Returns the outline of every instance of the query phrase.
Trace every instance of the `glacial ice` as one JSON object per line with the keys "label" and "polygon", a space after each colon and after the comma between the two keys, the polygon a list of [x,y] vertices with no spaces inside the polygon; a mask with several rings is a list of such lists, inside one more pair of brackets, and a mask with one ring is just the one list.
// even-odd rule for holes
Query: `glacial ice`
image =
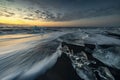
{"label": "glacial ice", "polygon": [[92,55],[94,55],[92,56],[99,60],[105,64],[114,68],[120,69],[120,46],[115,46],[105,49],[101,48],[95,49]]}
{"label": "glacial ice", "polygon": [[[120,70],[120,40],[117,38],[109,36],[107,36],[103,34],[90,33],[82,32],[84,33],[77,32],[69,33],[60,37],[61,41],[66,43],[66,44],[63,48],[63,53],[66,53],[71,60],[73,66],[76,70],[76,71],[81,78],[85,80],[97,80],[96,73],[99,75],[100,79],[105,80],[115,80],[115,79],[110,70],[105,66],[99,65],[101,66],[96,67],[92,67],[89,65],[97,65],[96,61],[92,61],[87,57],[88,55],[88,53],[83,52],[85,51],[90,52],[91,56],[99,61],[104,64],[111,67],[116,69],[119,70]],[[74,50],[70,49],[72,50],[69,49],[69,44],[76,46],[81,46],[85,48],[87,50],[80,51],[82,52],[74,53]],[[89,46],[85,46],[85,44],[93,45],[96,47],[92,50],[94,51],[89,51],[91,50]],[[67,45],[68,43],[68,47]]]}

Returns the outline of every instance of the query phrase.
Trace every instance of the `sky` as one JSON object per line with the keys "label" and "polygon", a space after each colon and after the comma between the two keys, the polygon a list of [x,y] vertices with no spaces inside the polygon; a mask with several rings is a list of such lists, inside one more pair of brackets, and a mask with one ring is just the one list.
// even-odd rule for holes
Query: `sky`
{"label": "sky", "polygon": [[67,27],[74,26],[120,26],[120,0],[0,0],[0,25],[18,25],[35,26],[33,25],[40,26],[50,26],[54,27],[61,26],[69,26]]}

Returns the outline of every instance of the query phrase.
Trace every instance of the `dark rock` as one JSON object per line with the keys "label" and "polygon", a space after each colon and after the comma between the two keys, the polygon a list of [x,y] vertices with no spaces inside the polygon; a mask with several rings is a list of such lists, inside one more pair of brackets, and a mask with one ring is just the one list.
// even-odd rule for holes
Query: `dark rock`
{"label": "dark rock", "polygon": [[63,55],[59,58],[58,59],[56,64],[44,74],[36,78],[36,80],[83,80],[81,79],[80,79],[73,67],[70,60],[67,56],[66,54],[61,54]]}

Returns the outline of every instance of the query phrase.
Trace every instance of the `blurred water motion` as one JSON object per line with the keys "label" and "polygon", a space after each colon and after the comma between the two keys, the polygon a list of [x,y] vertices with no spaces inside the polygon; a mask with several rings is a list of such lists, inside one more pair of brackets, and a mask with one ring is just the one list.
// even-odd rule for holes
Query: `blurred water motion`
{"label": "blurred water motion", "polygon": [[55,39],[59,36],[63,34],[64,33],[51,33],[42,35],[38,34],[23,34],[5,35],[1,35],[0,38],[0,79],[3,80],[11,80],[15,79],[19,80],[23,79],[22,80],[30,79],[29,80],[35,78],[33,77],[38,75],[36,74],[40,74],[55,63],[57,58],[60,54],[59,55],[59,50],[57,53],[57,49],[59,46],[59,44]]}

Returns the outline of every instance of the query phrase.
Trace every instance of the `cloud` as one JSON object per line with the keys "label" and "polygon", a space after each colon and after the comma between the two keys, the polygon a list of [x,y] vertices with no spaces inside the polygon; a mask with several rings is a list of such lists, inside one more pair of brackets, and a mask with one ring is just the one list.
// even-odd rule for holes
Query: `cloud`
{"label": "cloud", "polygon": [[3,11],[0,11],[0,16],[11,17],[15,15],[15,13],[5,10],[1,10]]}
{"label": "cloud", "polygon": [[58,20],[63,21],[76,20],[85,18],[89,18],[103,16],[115,15],[119,15],[120,13],[119,7],[114,7],[110,6],[112,7],[101,8],[97,8],[99,9],[95,8],[88,9],[81,11],[82,10],[75,11],[71,12],[73,11],[67,13],[62,16],[62,18],[59,18],[56,20],[60,21]]}
{"label": "cloud", "polygon": [[5,0],[9,2],[14,2],[16,0]]}
{"label": "cloud", "polygon": [[[21,3],[21,7],[16,7],[18,6],[14,7],[17,11],[21,12],[21,16],[23,16],[20,18],[31,20],[36,20],[36,19],[40,20],[51,21],[64,21],[79,20],[79,19],[95,17],[104,16],[115,15],[115,14],[119,15],[120,13],[120,0],[6,0],[10,2],[15,2],[15,3],[20,5]],[[6,12],[7,15],[3,15],[9,17],[14,15],[18,13],[16,13],[10,12],[12,13]],[[23,7],[26,6],[28,7]],[[24,9],[26,10],[23,10]]]}
{"label": "cloud", "polygon": [[95,17],[104,16],[115,15],[119,15],[120,13],[119,7],[117,6],[112,6],[108,7],[104,8],[105,7],[101,8],[89,8],[82,10],[77,9],[79,10],[73,10],[66,12],[53,12],[50,10],[41,10],[43,11],[37,10],[35,12],[36,18],[41,19],[48,21],[66,21],[77,20],[87,18]]}
{"label": "cloud", "polygon": [[42,10],[40,9],[41,10],[36,10],[35,13],[36,14],[38,18],[49,21],[68,21],[81,19],[86,18],[96,17],[103,16],[107,15],[120,14],[120,5],[119,7],[120,1],[118,0],[27,0],[28,2],[29,3],[38,5],[38,7],[42,8]]}
{"label": "cloud", "polygon": [[39,11],[41,10],[36,10],[35,12],[37,16],[35,17],[48,21],[54,20],[52,21],[60,20],[61,17],[62,19],[63,14],[59,13],[54,13],[51,11],[47,10]]}
{"label": "cloud", "polygon": [[29,17],[25,17],[22,19],[31,20],[36,20],[33,18]]}

